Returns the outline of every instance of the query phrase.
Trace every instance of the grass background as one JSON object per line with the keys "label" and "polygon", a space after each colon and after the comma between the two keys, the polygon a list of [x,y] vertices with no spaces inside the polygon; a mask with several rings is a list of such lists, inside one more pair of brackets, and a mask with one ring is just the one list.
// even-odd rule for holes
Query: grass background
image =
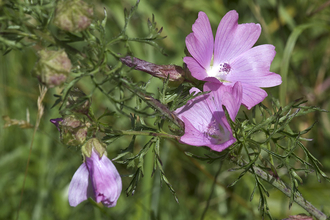
{"label": "grass background", "polygon": [[[229,10],[235,10],[240,14],[239,23],[260,23],[263,31],[256,45],[265,44],[275,44],[277,54],[271,67],[271,71],[281,74],[284,82],[280,87],[267,89],[268,94],[280,98],[283,104],[303,96],[308,101],[308,105],[314,105],[329,110],[330,82],[329,64],[330,54],[330,7],[326,5],[326,1],[314,0],[278,1],[274,0],[220,1],[190,1],[186,0],[152,1],[142,0],[128,27],[127,34],[131,37],[147,35],[147,19],[154,15],[159,27],[163,27],[163,35],[168,37],[160,42],[167,56],[147,45],[136,43],[131,44],[134,55],[139,58],[159,64],[172,64],[181,65],[184,56],[185,38],[190,32],[199,11],[203,11],[208,15],[214,34],[221,18]],[[152,156],[147,155],[145,163],[145,176],[133,196],[127,197],[123,191],[116,207],[107,209],[84,202],[75,208],[69,206],[67,199],[68,187],[72,176],[81,163],[81,157],[78,149],[66,147],[59,142],[59,135],[56,128],[48,121],[59,116],[56,108],[50,109],[56,99],[52,96],[59,93],[61,89],[50,89],[44,101],[45,111],[34,141],[20,212],[20,219],[82,219],[163,219],[200,219],[205,208],[219,164],[209,164],[192,159],[184,155],[185,150],[201,155],[210,151],[188,146],[165,140],[161,144],[161,155],[166,175],[176,191],[180,204],[176,203],[171,193],[166,186],[160,187],[158,173],[151,179]],[[30,75],[37,58],[35,48],[27,48],[20,51],[13,51],[4,56],[0,55],[0,113],[13,119],[26,120],[26,114],[29,110],[31,124],[35,123],[37,113],[38,81]],[[0,131],[0,219],[15,219],[20,197],[33,129],[23,129],[17,126],[5,128],[2,120]],[[227,172],[234,164],[224,164],[217,179],[216,184],[205,219],[261,219],[258,209],[258,196],[249,201],[254,185],[252,176],[247,175],[233,187],[227,188],[238,176],[240,172]],[[317,123],[310,133],[306,134],[305,138],[314,138],[305,145],[324,165],[323,170],[330,176],[330,125],[329,114],[316,112],[294,120],[292,128],[296,131],[303,130],[317,120]],[[127,0],[93,1],[96,19],[103,19],[103,7],[108,11],[107,36],[109,40],[119,33],[124,24],[123,9],[132,7],[136,2]],[[318,184],[315,175],[311,174],[307,177],[302,175],[303,183],[299,188],[305,198],[330,216],[330,196],[329,183],[323,181]],[[296,205],[288,209],[289,199],[276,190],[269,187],[270,195],[268,202],[272,215],[280,220],[291,215],[306,212]],[[101,94],[96,93],[93,99],[93,108],[97,116],[109,105]],[[126,147],[129,140],[123,138],[108,146],[108,154],[111,159],[122,149]],[[113,126],[128,128],[129,121],[116,118],[112,120]],[[148,81],[149,75],[136,71],[133,76],[138,81]],[[133,172],[122,165],[116,165],[122,176]],[[150,91],[156,91],[162,82],[156,78]],[[139,136],[136,149],[140,148],[148,139]],[[89,82],[81,81],[79,85],[83,90],[90,90]],[[127,187],[131,179],[123,176],[123,190]],[[263,104],[269,105],[266,99]]]}

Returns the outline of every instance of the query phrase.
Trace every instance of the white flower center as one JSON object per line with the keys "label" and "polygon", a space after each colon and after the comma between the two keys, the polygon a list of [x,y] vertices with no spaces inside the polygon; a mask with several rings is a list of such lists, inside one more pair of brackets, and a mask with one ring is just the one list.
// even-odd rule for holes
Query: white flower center
{"label": "white flower center", "polygon": [[226,79],[228,74],[229,74],[231,70],[231,66],[227,63],[222,63],[216,66],[210,66],[210,67],[207,71],[208,76],[217,78],[219,81],[224,82],[229,82]]}

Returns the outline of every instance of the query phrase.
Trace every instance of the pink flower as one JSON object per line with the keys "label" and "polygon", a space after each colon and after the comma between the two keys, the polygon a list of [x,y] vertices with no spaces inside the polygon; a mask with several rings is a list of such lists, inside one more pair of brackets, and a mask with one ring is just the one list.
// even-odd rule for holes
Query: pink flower
{"label": "pink flower", "polygon": [[86,156],[85,162],[81,165],[75,173],[70,184],[69,189],[69,204],[74,207],[89,197],[93,198],[97,203],[101,202],[107,207],[114,207],[121,193],[122,187],[122,183],[121,178],[117,170],[113,164],[108,158],[105,154],[100,158],[97,152],[93,149],[91,153],[91,157]]}
{"label": "pink flower", "polygon": [[228,12],[221,20],[216,33],[215,42],[214,40],[209,20],[207,16],[204,12],[199,12],[198,17],[192,27],[193,32],[186,37],[186,45],[188,50],[192,57],[184,57],[184,61],[187,65],[193,77],[199,80],[208,81],[217,83],[221,82],[226,85],[232,85],[236,82],[241,82],[243,90],[242,103],[249,109],[263,100],[268,95],[261,87],[272,87],[281,84],[281,76],[275,73],[269,71],[271,63],[275,55],[275,47],[269,44],[252,47],[258,39],[261,32],[261,28],[259,24],[249,23],[238,25],[238,13],[234,10]]}
{"label": "pink flower", "polygon": [[[176,110],[175,112],[185,125],[185,134],[181,137],[180,142],[195,146],[207,146],[215,151],[221,151],[228,147],[236,141],[232,134],[232,132],[222,107],[223,104],[228,111],[230,118],[234,121],[240,107],[242,98],[242,87],[240,82],[235,83],[232,87],[217,83],[206,82],[204,86],[204,91],[212,91],[209,93],[195,98],[191,100],[184,106]],[[189,93],[200,91],[196,88],[192,88]]]}

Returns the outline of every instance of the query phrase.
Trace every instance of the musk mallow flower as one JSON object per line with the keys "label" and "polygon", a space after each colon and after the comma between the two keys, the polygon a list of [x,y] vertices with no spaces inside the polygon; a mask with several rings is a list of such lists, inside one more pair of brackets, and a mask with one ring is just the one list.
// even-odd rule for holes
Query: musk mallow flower
{"label": "musk mallow flower", "polygon": [[199,12],[198,17],[192,27],[192,32],[186,38],[186,45],[189,52],[192,57],[184,57],[184,61],[187,65],[193,77],[199,80],[221,83],[232,86],[236,82],[241,82],[243,90],[242,103],[249,109],[263,100],[268,95],[262,88],[272,87],[281,84],[281,76],[275,73],[270,72],[270,66],[276,52],[273,45],[266,44],[253,47],[259,37],[261,32],[261,28],[259,24],[250,23],[242,24],[238,24],[238,13],[232,10],[225,15],[220,22],[214,40],[209,20],[207,16],[204,12]]}
{"label": "musk mallow flower", "polygon": [[109,207],[114,207],[121,193],[122,187],[122,183],[121,178],[117,170],[111,161],[106,154],[105,147],[97,138],[93,138],[89,140],[83,145],[82,149],[84,161],[82,165],[78,169],[75,173],[70,183],[69,188],[69,204],[74,207],[83,201],[90,197],[98,203],[102,202],[104,206]]}
{"label": "musk mallow flower", "polygon": [[[195,146],[206,146],[215,151],[221,151],[225,149],[235,142],[236,140],[233,136],[230,126],[226,118],[222,105],[225,106],[232,121],[234,121],[240,107],[242,99],[242,87],[240,82],[236,82],[232,87],[217,83],[208,82],[204,84],[203,91],[212,91],[207,94],[199,96],[191,100],[184,106],[176,110],[175,112],[180,119],[185,123],[185,134],[180,138],[180,142]],[[192,88],[189,93],[200,91],[196,88]]]}

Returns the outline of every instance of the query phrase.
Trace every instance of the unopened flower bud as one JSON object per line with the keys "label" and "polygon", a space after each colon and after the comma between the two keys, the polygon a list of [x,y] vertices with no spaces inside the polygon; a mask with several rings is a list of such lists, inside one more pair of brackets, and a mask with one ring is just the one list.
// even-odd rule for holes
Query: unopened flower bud
{"label": "unopened flower bud", "polygon": [[51,87],[60,86],[65,82],[68,75],[71,70],[71,62],[64,50],[55,51],[49,50],[41,50],[39,53],[39,60],[36,64],[33,71],[34,73],[41,83],[51,88]]}
{"label": "unopened flower bud", "polygon": [[69,110],[74,112],[81,113],[85,115],[87,115],[88,114],[90,109],[91,103],[90,99],[86,96],[86,94],[82,92],[79,88],[73,88],[69,93],[66,105]]}
{"label": "unopened flower bud", "polygon": [[72,206],[76,206],[83,201],[90,197],[96,201],[97,203],[102,202],[103,205],[107,207],[114,207],[121,193],[122,187],[122,183],[121,178],[116,168],[108,157],[106,156],[105,145],[95,138],[92,138],[83,145],[82,150],[84,158],[84,162],[82,164],[75,173],[70,184],[69,189],[69,204]]}
{"label": "unopened flower bud", "polygon": [[59,124],[62,120],[63,122],[63,118],[58,118],[54,119],[50,119],[51,124],[52,122],[57,128],[59,132],[60,130],[60,124]]}
{"label": "unopened flower bud", "polygon": [[181,84],[184,80],[185,73],[182,67],[174,65],[157,65],[137,58],[129,56],[125,56],[127,57],[121,58],[121,62],[130,67],[134,67],[137,70],[143,71],[152,75],[153,76],[160,78],[165,78],[169,77],[169,81],[175,82]]}
{"label": "unopened flower bud", "polygon": [[85,2],[81,0],[69,0],[71,1],[64,0],[60,0],[57,4],[55,12],[55,16],[53,21],[56,26],[61,29],[66,31],[73,32],[79,32],[84,30],[90,26],[93,16],[93,9],[90,5]]}
{"label": "unopened flower bud", "polygon": [[[60,129],[60,138],[62,143],[68,146],[78,146],[82,145],[85,141],[88,133],[88,130],[91,125],[89,121],[83,117],[79,118],[77,116],[73,115],[64,115],[63,120],[58,122],[58,126]],[[50,122],[54,123],[56,125],[53,121]]]}

